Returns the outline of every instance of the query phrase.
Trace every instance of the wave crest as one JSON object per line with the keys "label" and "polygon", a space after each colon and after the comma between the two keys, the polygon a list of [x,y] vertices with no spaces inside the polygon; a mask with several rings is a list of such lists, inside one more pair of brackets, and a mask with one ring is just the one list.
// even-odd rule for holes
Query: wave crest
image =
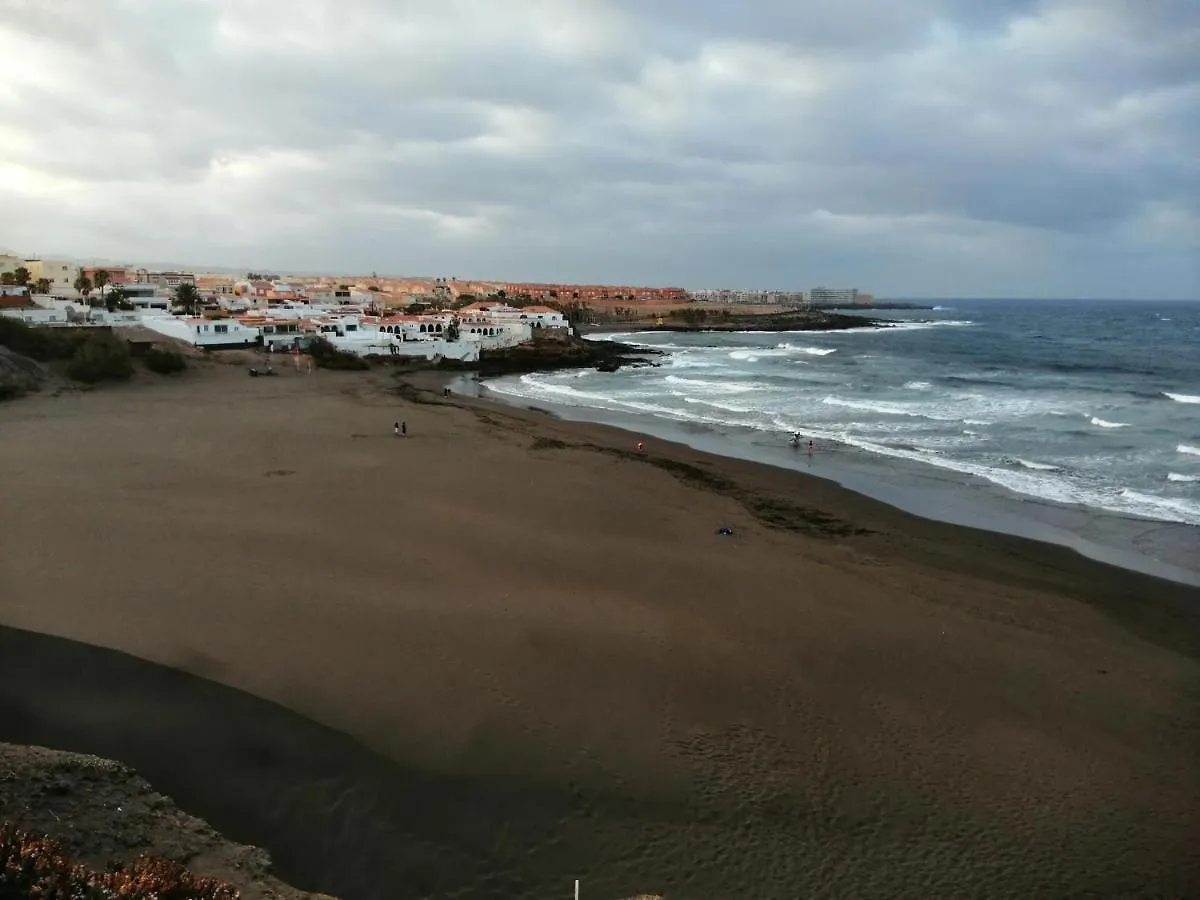
{"label": "wave crest", "polygon": [[1060,467],[1052,464],[1044,463],[1017,458],[1013,458],[1012,462],[1022,467],[1037,471],[1053,472],[1062,470]]}

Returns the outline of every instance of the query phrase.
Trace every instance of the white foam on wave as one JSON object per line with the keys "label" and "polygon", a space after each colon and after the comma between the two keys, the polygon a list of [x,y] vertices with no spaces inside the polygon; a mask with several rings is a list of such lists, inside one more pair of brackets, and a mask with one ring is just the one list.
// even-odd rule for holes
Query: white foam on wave
{"label": "white foam on wave", "polygon": [[736,350],[728,353],[729,358],[740,361],[749,362],[757,362],[763,356],[780,355],[767,351],[745,350]]}
{"label": "white foam on wave", "polygon": [[776,418],[772,424],[789,433],[799,431],[807,437],[841,443],[873,454],[909,460],[980,478],[1019,494],[1040,500],[1096,508],[1111,512],[1185,524],[1200,525],[1200,504],[1185,500],[1170,500],[1119,489],[1107,489],[1092,487],[1064,476],[1061,472],[1027,467],[1005,468],[887,445],[845,432],[813,429],[802,423]]}
{"label": "white foam on wave", "polygon": [[1200,396],[1174,393],[1164,391],[1163,395],[1169,399],[1177,402],[1189,404],[1200,404]]}
{"label": "white foam on wave", "polygon": [[1171,482],[1190,483],[1195,483],[1200,482],[1200,475],[1189,475],[1171,472],[1173,473],[1168,473],[1167,480]]}
{"label": "white foam on wave", "polygon": [[830,395],[823,398],[822,404],[888,415],[899,415],[924,418],[940,421],[956,421],[958,417],[927,408],[919,404],[888,401],[874,401],[846,399]]}
{"label": "white foam on wave", "polygon": [[944,327],[970,327],[975,325],[975,321],[967,320],[929,320],[925,321],[901,321],[886,325],[857,327],[846,329],[817,329],[801,332],[790,332],[797,334],[823,334],[842,335],[890,332],[905,332]]}
{"label": "white foam on wave", "polygon": [[738,394],[750,392],[760,389],[760,385],[742,382],[713,381],[672,375],[668,375],[664,379],[665,384],[718,394]]}
{"label": "white foam on wave", "polygon": [[963,419],[963,424],[979,426],[988,426],[994,424],[994,423],[990,421],[968,418]]}
{"label": "white foam on wave", "polygon": [[926,381],[909,381],[904,384],[903,388],[911,390],[928,390],[932,385]]}
{"label": "white foam on wave", "polygon": [[949,395],[964,419],[976,420],[980,424],[995,424],[995,422],[1049,415],[1063,417],[1087,414],[1080,401],[1064,397],[1044,396],[1028,392],[994,391],[988,393],[972,392],[962,392]]}
{"label": "white foam on wave", "polygon": [[1013,462],[1018,465],[1031,470],[1049,472],[1060,471],[1060,467],[1052,464],[1044,463],[1017,458],[1013,458]]}
{"label": "white foam on wave", "polygon": [[1176,447],[1176,453],[1188,455],[1195,455],[1200,456],[1200,447],[1185,444],[1181,444]]}
{"label": "white foam on wave", "polygon": [[[715,399],[686,403],[676,407],[653,402],[653,395],[636,394],[616,397],[580,390],[562,381],[553,380],[559,376],[534,374],[511,381],[503,379],[488,384],[496,393],[556,403],[654,415],[668,420],[726,427],[747,427],[766,432],[801,433],[813,439],[840,443],[874,455],[905,459],[977,477],[1030,498],[1082,506],[1163,521],[1200,525],[1200,502],[1182,498],[1170,498],[1114,486],[1107,487],[1061,471],[1049,464],[1026,460],[1016,463],[1011,458],[1000,464],[960,459],[956,456],[887,445],[834,426],[814,427],[807,420],[789,421],[786,416],[768,411],[743,408]],[[1190,448],[1186,451],[1200,455],[1200,448]]]}
{"label": "white foam on wave", "polygon": [[815,356],[826,356],[837,352],[837,348],[827,348],[811,346],[799,346],[786,342],[777,345],[775,349],[796,353]]}
{"label": "white foam on wave", "polygon": [[1090,420],[1091,425],[1107,429],[1116,429],[1130,427],[1128,423],[1112,422],[1093,416]]}
{"label": "white foam on wave", "polygon": [[676,392],[672,392],[677,396],[681,396],[685,403],[701,405],[730,412],[741,413],[753,413],[757,411],[752,407],[744,406],[739,404],[727,403],[715,400],[691,397],[685,396]]}
{"label": "white foam on wave", "polygon": [[763,358],[778,358],[798,355],[823,357],[837,352],[836,348],[825,348],[813,346],[804,346],[783,342],[772,348],[742,348],[729,351],[728,357],[735,360],[749,362],[756,362]]}
{"label": "white foam on wave", "polygon": [[1119,496],[1133,505],[1139,514],[1151,518],[1177,521],[1193,524],[1200,524],[1200,503],[1179,499],[1161,497],[1125,488],[1121,491]]}
{"label": "white foam on wave", "polygon": [[930,328],[947,327],[965,327],[974,326],[974,322],[970,320],[936,320],[934,321],[925,321],[903,322],[893,325],[884,326],[878,330],[893,331],[901,331],[922,330]]}

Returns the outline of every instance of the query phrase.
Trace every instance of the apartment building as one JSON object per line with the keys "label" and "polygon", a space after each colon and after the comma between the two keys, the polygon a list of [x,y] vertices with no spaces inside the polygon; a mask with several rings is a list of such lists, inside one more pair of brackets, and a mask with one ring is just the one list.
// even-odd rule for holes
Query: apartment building
{"label": "apartment building", "polygon": [[30,274],[30,281],[34,283],[43,278],[50,282],[51,291],[64,290],[74,290],[74,284],[80,273],[80,267],[75,263],[69,260],[57,259],[25,259],[23,264]]}

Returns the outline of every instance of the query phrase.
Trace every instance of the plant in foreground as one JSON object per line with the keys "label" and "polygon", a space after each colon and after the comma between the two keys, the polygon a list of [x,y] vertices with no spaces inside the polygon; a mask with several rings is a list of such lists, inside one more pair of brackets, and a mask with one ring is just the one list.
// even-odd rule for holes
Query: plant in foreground
{"label": "plant in foreground", "polygon": [[196,877],[179,863],[143,857],[125,865],[112,865],[108,871],[102,872],[69,860],[61,844],[49,838],[21,831],[5,822],[0,828],[0,900],[119,900],[239,900],[239,891],[214,879]]}

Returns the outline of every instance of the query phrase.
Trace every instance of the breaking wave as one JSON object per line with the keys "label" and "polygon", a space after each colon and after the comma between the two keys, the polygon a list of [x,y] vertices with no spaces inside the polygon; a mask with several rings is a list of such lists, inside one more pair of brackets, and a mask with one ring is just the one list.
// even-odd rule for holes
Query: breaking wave
{"label": "breaking wave", "polygon": [[1172,472],[1167,475],[1167,480],[1171,482],[1190,483],[1195,483],[1200,482],[1200,475],[1187,475]]}
{"label": "breaking wave", "polygon": [[665,384],[720,394],[740,394],[750,392],[758,389],[758,385],[752,383],[715,381],[671,375],[664,377]]}
{"label": "breaking wave", "polygon": [[1019,458],[1012,458],[1014,463],[1025,468],[1037,471],[1053,472],[1062,470],[1059,466],[1027,460]]}
{"label": "breaking wave", "polygon": [[837,348],[826,348],[810,346],[798,346],[785,342],[777,345],[776,349],[808,355],[819,356],[826,356],[837,352]]}
{"label": "breaking wave", "polygon": [[1129,427],[1129,423],[1112,422],[1093,416],[1090,420],[1090,424],[1101,428],[1110,429],[1116,429]]}
{"label": "breaking wave", "polygon": [[1163,395],[1172,401],[1189,404],[1200,404],[1200,396],[1173,393],[1163,391]]}

